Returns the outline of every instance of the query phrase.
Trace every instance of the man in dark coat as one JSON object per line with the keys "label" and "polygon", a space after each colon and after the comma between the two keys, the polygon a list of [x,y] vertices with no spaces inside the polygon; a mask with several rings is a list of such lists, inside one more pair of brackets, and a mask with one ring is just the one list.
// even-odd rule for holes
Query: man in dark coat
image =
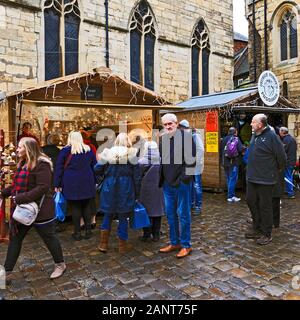
{"label": "man in dark coat", "polygon": [[245,237],[249,239],[257,239],[257,244],[262,245],[266,245],[272,241],[272,229],[273,221],[272,198],[274,187],[279,180],[279,172],[285,167],[286,161],[286,155],[282,144],[278,136],[271,129],[268,125],[266,115],[262,114],[258,114],[253,117],[251,124],[254,134],[250,143],[247,170],[246,176],[247,184],[247,200],[248,206],[251,212],[253,224],[253,229],[246,233]]}
{"label": "man in dark coat", "polygon": [[[228,191],[227,200],[229,203],[236,202],[240,201],[241,199],[235,196],[235,192],[236,184],[238,180],[238,174],[240,162],[240,156],[243,150],[243,146],[237,134],[237,129],[231,126],[228,131],[228,135],[222,140],[221,145],[221,149],[222,163],[226,176],[227,187]],[[237,139],[237,153],[235,157],[231,157],[229,158],[226,154],[226,147],[228,143],[233,139]]]}
{"label": "man in dark coat", "polygon": [[191,214],[190,191],[190,186],[194,173],[196,162],[196,147],[192,137],[191,133],[181,131],[177,128],[178,124],[177,118],[175,114],[165,114],[162,118],[162,122],[166,132],[161,138],[160,149],[160,153],[162,158],[162,162],[160,178],[160,186],[163,186],[166,211],[170,232],[170,245],[160,249],[160,252],[165,253],[181,249],[175,257],[182,258],[190,254],[192,250],[191,243]]}
{"label": "man in dark coat", "polygon": [[297,157],[296,155],[297,151],[297,144],[295,139],[289,134],[288,130],[289,129],[285,127],[281,127],[279,130],[279,134],[281,138],[287,157],[287,162],[284,174],[285,182],[285,191],[287,194],[287,198],[289,199],[293,199],[295,198],[295,194],[293,184],[293,170],[296,163]]}

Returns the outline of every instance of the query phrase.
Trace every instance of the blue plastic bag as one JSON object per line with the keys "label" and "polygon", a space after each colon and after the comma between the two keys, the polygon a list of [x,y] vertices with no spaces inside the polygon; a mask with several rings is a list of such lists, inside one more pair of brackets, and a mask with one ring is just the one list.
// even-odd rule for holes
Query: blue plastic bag
{"label": "blue plastic bag", "polygon": [[67,207],[67,202],[61,192],[56,192],[56,193],[54,196],[55,207],[55,211],[56,219],[62,222],[66,219],[65,218]]}
{"label": "blue plastic bag", "polygon": [[141,203],[137,202],[135,204],[134,211],[133,215],[130,220],[130,225],[132,229],[140,229],[145,227],[149,227],[151,225],[149,217],[147,212],[145,208]]}

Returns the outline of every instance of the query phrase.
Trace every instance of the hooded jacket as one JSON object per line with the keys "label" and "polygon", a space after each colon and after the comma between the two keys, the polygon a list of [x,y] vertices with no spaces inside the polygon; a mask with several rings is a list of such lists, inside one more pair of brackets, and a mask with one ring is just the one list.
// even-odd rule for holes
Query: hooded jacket
{"label": "hooded jacket", "polygon": [[104,149],[100,156],[100,161],[95,165],[94,169],[97,176],[104,176],[104,180],[100,192],[100,212],[112,214],[116,213],[121,214],[131,213],[134,207],[135,201],[138,197],[139,193],[140,175],[136,157],[137,149],[119,146],[115,146],[110,149]]}
{"label": "hooded jacket", "polygon": [[141,180],[141,184],[140,195],[139,199],[146,209],[149,217],[158,217],[164,215],[164,202],[163,189],[159,188],[160,172],[160,156],[159,151],[156,147],[155,149],[148,149],[146,154],[138,161],[140,168]]}

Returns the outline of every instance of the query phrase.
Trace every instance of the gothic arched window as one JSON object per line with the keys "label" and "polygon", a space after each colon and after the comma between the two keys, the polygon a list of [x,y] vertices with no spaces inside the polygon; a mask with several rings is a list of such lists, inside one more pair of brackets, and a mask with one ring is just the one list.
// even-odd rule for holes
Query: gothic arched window
{"label": "gothic arched window", "polygon": [[45,48],[45,80],[48,80],[62,76],[72,74],[78,72],[78,43],[80,20],[80,12],[77,0],[46,0],[44,4]]}
{"label": "gothic arched window", "polygon": [[281,61],[289,60],[298,56],[297,51],[297,19],[295,15],[292,10],[289,10],[283,15],[279,25],[280,31],[280,57]]}
{"label": "gothic arched window", "polygon": [[130,24],[129,31],[130,29],[130,77],[132,81],[142,85],[154,91],[154,51],[156,38],[156,34],[154,26],[154,18],[149,5],[146,1],[142,0],[135,8]]}
{"label": "gothic arched window", "polygon": [[210,93],[209,92],[209,66],[210,46],[208,32],[203,21],[204,20],[200,20],[195,29],[192,38],[191,47],[192,45],[192,96],[196,96]]}

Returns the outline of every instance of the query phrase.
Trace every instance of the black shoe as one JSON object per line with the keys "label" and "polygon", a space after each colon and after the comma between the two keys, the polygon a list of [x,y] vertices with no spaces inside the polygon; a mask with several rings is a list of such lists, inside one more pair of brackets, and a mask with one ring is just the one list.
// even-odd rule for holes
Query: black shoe
{"label": "black shoe", "polygon": [[93,229],[93,231],[96,227],[96,223],[92,223],[91,225],[91,229]]}
{"label": "black shoe", "polygon": [[82,240],[82,237],[80,233],[74,233],[73,232],[72,237],[75,241],[79,241]]}
{"label": "black shoe", "polygon": [[140,236],[139,239],[140,241],[145,242],[151,242],[151,236],[145,236],[147,237],[143,236]]}
{"label": "black shoe", "polygon": [[89,239],[92,238],[93,234],[92,234],[91,230],[86,230],[85,236],[84,237],[85,239]]}
{"label": "black shoe", "polygon": [[80,228],[81,231],[85,230],[85,225],[81,225]]}
{"label": "black shoe", "polygon": [[245,238],[248,239],[258,239],[263,236],[262,235],[259,231],[258,231],[253,229],[245,233]]}
{"label": "black shoe", "polygon": [[160,236],[158,235],[154,235],[152,239],[153,242],[158,242],[160,240]]}
{"label": "black shoe", "polygon": [[256,243],[260,245],[265,245],[269,244],[272,240],[272,236],[266,236],[264,235],[262,236],[258,239],[257,239]]}

